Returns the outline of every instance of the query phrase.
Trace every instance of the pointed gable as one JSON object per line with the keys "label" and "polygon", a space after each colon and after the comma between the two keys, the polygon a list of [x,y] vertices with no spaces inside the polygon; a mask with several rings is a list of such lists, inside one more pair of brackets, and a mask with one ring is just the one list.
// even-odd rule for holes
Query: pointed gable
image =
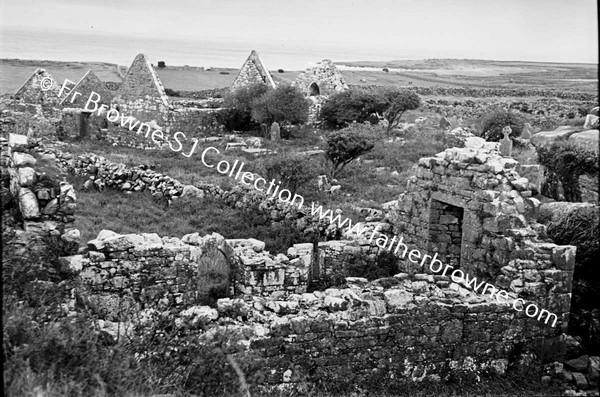
{"label": "pointed gable", "polygon": [[26,103],[39,104],[49,104],[56,105],[58,102],[58,97],[59,87],[50,74],[44,69],[38,67],[32,74],[26,82],[16,91],[15,98],[24,100]]}
{"label": "pointed gable", "polygon": [[232,89],[254,84],[259,83],[265,84],[272,88],[276,87],[275,83],[272,77],[261,58],[255,50],[252,50],[249,56],[243,65],[232,85]]}
{"label": "pointed gable", "polygon": [[169,107],[169,103],[168,98],[161,83],[148,58],[145,54],[138,54],[135,58],[127,72],[123,82],[120,87],[117,95],[121,101],[137,101],[141,99],[150,99],[154,101],[162,103],[165,107]]}
{"label": "pointed gable", "polygon": [[113,94],[107,89],[105,83],[101,81],[90,68],[68,94],[63,97],[60,103],[63,107],[83,108],[85,105],[92,92],[96,92],[101,98],[99,102],[108,104],[112,99]]}

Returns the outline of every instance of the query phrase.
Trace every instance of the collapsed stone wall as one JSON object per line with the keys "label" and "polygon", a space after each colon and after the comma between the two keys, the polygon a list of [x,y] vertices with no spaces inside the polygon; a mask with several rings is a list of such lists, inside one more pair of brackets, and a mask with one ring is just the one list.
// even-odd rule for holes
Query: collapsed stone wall
{"label": "collapsed stone wall", "polygon": [[[27,136],[10,133],[7,138],[1,137],[2,155],[2,206],[3,210],[13,207],[17,208],[18,216],[22,222],[23,230],[27,233],[55,238],[56,247],[64,254],[77,251],[79,244],[80,234],[78,230],[73,227],[76,196],[73,188],[69,183],[59,180],[57,175],[53,175],[53,169],[46,165],[39,165],[48,159],[41,156],[34,156],[35,152],[30,146]],[[8,184],[8,189],[3,185]]]}
{"label": "collapsed stone wall", "polygon": [[[548,241],[544,236],[544,227],[534,220],[540,201],[532,197],[532,190],[535,186],[516,172],[517,163],[514,159],[501,157],[495,149],[495,144],[486,143],[481,138],[469,138],[466,148],[451,148],[435,156],[420,159],[413,176],[408,179],[407,192],[402,194],[395,208],[387,215],[398,235],[403,234],[406,243],[432,255],[435,251],[444,262],[450,253],[457,249],[459,254],[451,265],[481,280],[492,280],[497,285],[533,301],[558,315],[564,326],[568,321],[575,254],[575,246],[559,246]],[[449,240],[447,231],[453,224],[462,225],[462,239],[457,243]],[[448,213],[449,208],[460,211],[461,217]],[[414,266],[407,262],[407,268]]]}

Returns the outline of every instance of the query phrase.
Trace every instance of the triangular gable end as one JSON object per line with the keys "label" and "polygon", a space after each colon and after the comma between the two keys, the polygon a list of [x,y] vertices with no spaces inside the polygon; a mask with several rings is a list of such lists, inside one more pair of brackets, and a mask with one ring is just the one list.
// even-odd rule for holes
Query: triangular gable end
{"label": "triangular gable end", "polygon": [[84,75],[69,92],[69,94],[65,95],[60,101],[60,105],[66,104],[67,99],[72,98],[75,92],[79,92],[81,95],[72,102],[77,102],[79,98],[88,98],[91,92],[94,91],[100,95],[104,102],[109,102],[109,98],[104,95],[106,93],[106,89],[103,82],[99,79],[92,69],[89,69]]}
{"label": "triangular gable end", "polygon": [[[45,69],[37,68],[18,90],[15,92],[15,97],[23,99],[31,103],[36,103],[41,102],[42,97],[44,101],[57,102],[57,99],[59,88],[53,78]],[[46,88],[49,81],[51,84],[49,89],[42,89],[42,83]]]}
{"label": "triangular gable end", "polygon": [[138,54],[135,58],[127,72],[119,90],[118,96],[126,100],[137,100],[147,96],[159,98],[166,107],[170,107],[168,99],[162,84],[148,58],[145,54]]}
{"label": "triangular gable end", "polygon": [[[276,88],[276,85],[268,69],[257,52],[253,49],[244,63],[232,85],[233,88],[235,88],[255,83],[263,82],[272,88]],[[262,82],[257,80],[257,75],[261,77]]]}

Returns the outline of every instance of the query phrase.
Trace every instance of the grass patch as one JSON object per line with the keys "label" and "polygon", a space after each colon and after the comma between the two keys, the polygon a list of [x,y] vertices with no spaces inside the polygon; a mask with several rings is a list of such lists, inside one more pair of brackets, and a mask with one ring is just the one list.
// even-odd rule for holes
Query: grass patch
{"label": "grass patch", "polygon": [[95,238],[102,229],[108,229],[120,234],[133,233],[156,233],[160,236],[180,237],[184,235],[197,232],[203,235],[215,232],[229,239],[242,238],[255,238],[265,242],[267,251],[287,253],[287,248],[296,243],[309,242],[308,238],[296,230],[291,222],[272,223],[267,215],[259,211],[241,211],[230,207],[220,201],[209,198],[200,199],[188,197],[178,198],[169,206],[157,201],[149,192],[139,192],[131,194],[111,189],[100,192],[94,190],[86,191],[79,188],[84,180],[80,177],[71,177],[70,181],[76,188],[78,200],[75,226],[82,232],[82,244]]}

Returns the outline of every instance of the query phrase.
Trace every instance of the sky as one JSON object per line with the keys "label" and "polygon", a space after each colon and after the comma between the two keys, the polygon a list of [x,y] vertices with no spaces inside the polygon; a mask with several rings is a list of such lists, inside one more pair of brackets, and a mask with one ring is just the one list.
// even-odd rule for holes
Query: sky
{"label": "sky", "polygon": [[[336,50],[356,60],[376,60],[446,58],[598,63],[598,24],[596,0],[301,0],[87,0],[0,0],[0,44],[6,49],[8,44],[1,41],[10,40],[7,30],[15,30],[48,33],[70,31],[88,34],[90,46],[112,34],[135,38],[205,41],[224,46],[247,46],[249,50],[262,48],[325,53]],[[111,54],[97,53],[98,61],[111,61]],[[25,53],[30,43],[25,39],[17,45]],[[65,41],[67,47],[74,44]]]}

